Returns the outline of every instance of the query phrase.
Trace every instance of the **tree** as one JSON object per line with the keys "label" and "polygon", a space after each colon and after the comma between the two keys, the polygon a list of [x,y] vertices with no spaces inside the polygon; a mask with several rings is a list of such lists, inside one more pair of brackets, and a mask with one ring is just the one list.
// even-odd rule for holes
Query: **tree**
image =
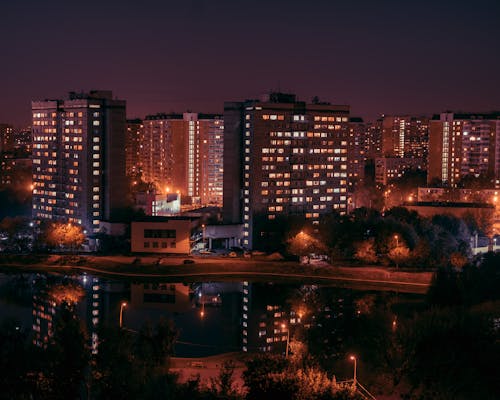
{"label": "tree", "polygon": [[211,381],[209,391],[215,398],[220,399],[236,399],[240,397],[238,391],[234,386],[234,380],[233,376],[234,374],[235,364],[231,361],[225,361],[222,365],[219,373],[216,378],[211,378]]}
{"label": "tree", "polygon": [[57,249],[68,249],[74,251],[81,247],[86,238],[81,227],[70,223],[63,223],[57,222],[52,224],[47,230],[45,238],[46,244]]}
{"label": "tree", "polygon": [[355,257],[359,260],[368,263],[376,263],[378,260],[378,256],[377,258],[373,237],[360,243],[358,243]]}
{"label": "tree", "polygon": [[288,252],[294,255],[301,257],[307,257],[309,264],[311,254],[323,254],[327,253],[327,249],[325,245],[318,239],[314,237],[314,236],[303,231],[300,231],[299,233],[292,237],[288,241]]}
{"label": "tree", "polygon": [[50,398],[61,399],[73,399],[79,397],[82,384],[84,382],[86,370],[90,358],[90,354],[85,333],[80,321],[76,316],[74,305],[62,302],[55,324],[54,333],[46,350],[45,355],[45,363],[40,372],[47,378],[41,382],[44,386],[38,388],[38,390],[46,391]]}
{"label": "tree", "polygon": [[500,388],[497,371],[497,365],[500,358],[500,346],[493,330],[493,326],[489,317],[481,312],[459,309],[444,308],[431,310],[419,314],[407,325],[402,327],[401,344],[402,342],[404,373],[407,377],[412,388],[411,395],[414,399],[430,398],[437,399],[500,399]]}
{"label": "tree", "polygon": [[24,217],[5,217],[0,223],[0,234],[3,234],[5,239],[2,243],[5,247],[8,250],[16,252],[25,251],[29,249],[32,238],[31,233],[31,229],[29,225],[29,219]]}
{"label": "tree", "polygon": [[288,360],[280,356],[264,355],[258,355],[246,362],[246,369],[243,373],[244,384],[248,390],[247,395],[247,400],[256,400],[268,398],[267,395],[268,382],[267,381],[267,375],[271,373],[279,373],[289,366]]}

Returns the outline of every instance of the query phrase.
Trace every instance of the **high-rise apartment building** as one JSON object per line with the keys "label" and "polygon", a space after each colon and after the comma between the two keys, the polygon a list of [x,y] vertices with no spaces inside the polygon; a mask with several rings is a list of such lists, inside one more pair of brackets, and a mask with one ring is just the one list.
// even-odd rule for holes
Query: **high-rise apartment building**
{"label": "high-rise apartment building", "polygon": [[318,221],[320,214],[336,210],[346,214],[348,201],[348,162],[349,106],[324,104],[308,104],[296,100],[295,95],[272,93],[264,101],[252,100],[225,103],[224,120],[225,127],[224,140],[224,219],[226,223],[243,223],[243,246],[252,248],[260,229],[255,222],[259,217],[270,220],[281,214],[296,214],[303,215],[314,223]]}
{"label": "high-rise apartment building", "polygon": [[368,128],[367,124],[365,124],[362,118],[350,118],[349,123],[348,150],[348,163],[349,191],[353,190],[357,183],[364,179],[364,170],[366,159],[366,132]]}
{"label": "high-rise apartment building", "polygon": [[14,133],[13,128],[11,125],[5,124],[0,124],[0,153],[10,151],[12,151],[14,147]]}
{"label": "high-rise apartment building", "polygon": [[466,113],[453,113],[447,112],[439,115],[435,115],[430,122],[428,181],[430,183],[437,180],[451,187],[456,187],[464,177],[473,177],[486,176],[497,181],[500,179],[500,112],[478,114]]}
{"label": "high-rise apartment building", "polygon": [[142,171],[142,145],[144,133],[144,126],[142,120],[138,119],[127,120],[127,125],[125,149],[126,159],[126,172],[128,176],[138,176]]}
{"label": "high-rise apartment building", "polygon": [[126,195],[127,191],[125,171],[125,100],[113,100],[111,91],[92,91],[88,93],[77,93],[71,92],[66,100],[32,101],[33,131],[33,208],[32,213],[34,218],[58,220],[79,224],[89,233],[98,232],[100,221],[110,219],[114,210],[127,205]]}
{"label": "high-rise apartment building", "polygon": [[382,119],[377,119],[375,122],[367,124],[366,128],[365,147],[366,160],[373,160],[378,157],[381,157],[382,153]]}
{"label": "high-rise apartment building", "polygon": [[428,118],[422,117],[400,116],[384,116],[382,120],[382,156],[387,157],[415,158],[426,159],[428,150],[428,133],[429,125]]}
{"label": "high-rise apartment building", "polygon": [[173,192],[178,192],[191,203],[222,205],[223,162],[223,147],[224,125],[222,117],[215,115],[191,113],[182,114],[159,114],[147,116],[144,121],[144,133],[142,149],[143,165],[143,180],[154,183],[160,191]]}

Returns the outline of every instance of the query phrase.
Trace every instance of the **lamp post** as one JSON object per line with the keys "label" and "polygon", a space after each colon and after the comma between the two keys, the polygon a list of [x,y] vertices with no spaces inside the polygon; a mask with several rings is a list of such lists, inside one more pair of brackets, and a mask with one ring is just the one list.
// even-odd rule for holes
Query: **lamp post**
{"label": "lamp post", "polygon": [[122,328],[123,316],[123,310],[127,305],[127,303],[126,302],[122,302],[120,306],[119,323],[119,327]]}
{"label": "lamp post", "polygon": [[398,250],[397,250],[399,246],[399,237],[396,233],[396,235],[394,235],[394,237],[396,241],[396,250],[395,254],[396,258],[396,269],[398,269],[398,259],[399,255],[398,254]]}
{"label": "lamp post", "polygon": [[349,357],[351,361],[354,361],[354,374],[353,381],[355,387],[357,384],[357,360],[355,356],[353,355],[352,355]]}
{"label": "lamp post", "polygon": [[287,330],[286,351],[285,349],[285,358],[288,358],[289,346],[289,330],[286,324],[281,324],[281,328]]}
{"label": "lamp post", "polygon": [[202,242],[203,250],[205,250],[205,224],[202,224]]}

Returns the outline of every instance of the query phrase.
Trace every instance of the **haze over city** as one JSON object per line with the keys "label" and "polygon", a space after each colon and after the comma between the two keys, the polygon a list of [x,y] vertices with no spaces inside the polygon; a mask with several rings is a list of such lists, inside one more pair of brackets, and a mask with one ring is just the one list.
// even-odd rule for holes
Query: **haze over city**
{"label": "haze over city", "polygon": [[215,1],[136,2],[60,1],[43,2],[24,0],[2,3],[0,34],[2,93],[0,100],[0,120],[20,127],[31,124],[30,101],[61,97],[71,90],[109,89],[119,98],[127,100],[127,116],[131,118],[159,112],[200,110],[222,113],[224,101],[257,98],[263,93],[275,90],[296,93],[301,100],[309,101],[314,95],[333,104],[351,104],[351,114],[371,121],[380,114],[430,114],[450,110],[485,112],[500,108],[500,54],[495,50],[500,33],[500,4],[495,0],[434,2],[360,1],[256,1],[243,3],[223,0]]}

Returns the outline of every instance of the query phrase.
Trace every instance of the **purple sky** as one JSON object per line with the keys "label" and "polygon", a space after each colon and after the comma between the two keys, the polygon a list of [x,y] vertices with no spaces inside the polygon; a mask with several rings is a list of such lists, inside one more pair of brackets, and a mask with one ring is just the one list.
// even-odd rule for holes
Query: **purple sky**
{"label": "purple sky", "polygon": [[71,90],[111,89],[117,97],[127,100],[128,117],[142,117],[146,114],[175,111],[222,112],[224,101],[254,98],[272,89],[293,92],[306,102],[316,95],[327,102],[351,104],[352,114],[371,120],[381,113],[433,113],[445,110],[488,111],[500,108],[500,4],[498,0],[450,1],[296,0],[185,0],[139,1],[17,0],[0,2],[0,121],[21,125],[30,123],[30,100],[61,97]]}

